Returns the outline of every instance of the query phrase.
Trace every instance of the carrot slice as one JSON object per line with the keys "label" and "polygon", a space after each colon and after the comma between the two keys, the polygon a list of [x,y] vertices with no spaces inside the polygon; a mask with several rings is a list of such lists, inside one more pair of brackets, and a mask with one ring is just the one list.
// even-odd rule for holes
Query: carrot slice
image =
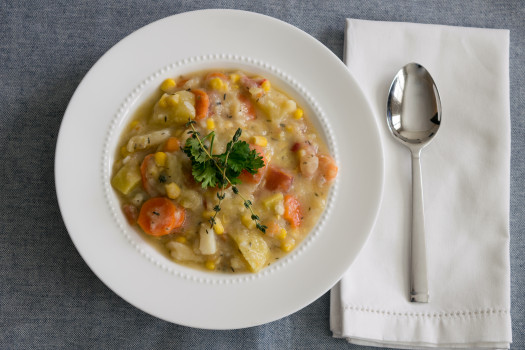
{"label": "carrot slice", "polygon": [[125,204],[122,208],[125,216],[128,222],[128,223],[132,225],[136,223],[138,216],[138,210],[136,206],[129,204]]}
{"label": "carrot slice", "polygon": [[178,139],[174,137],[171,137],[165,142],[164,147],[164,151],[169,152],[174,152],[178,150],[179,150],[180,144],[179,140]]}
{"label": "carrot slice", "polygon": [[200,120],[205,119],[208,115],[209,103],[209,99],[208,95],[205,91],[197,89],[198,90],[192,90],[192,92],[195,96],[195,108],[196,114],[195,118],[196,120]]}
{"label": "carrot slice", "polygon": [[148,181],[147,174],[148,164],[150,160],[153,160],[154,154],[147,154],[142,163],[140,168],[142,180],[142,184],[147,193],[151,195],[152,188]]}
{"label": "carrot slice", "polygon": [[242,93],[238,95],[238,98],[241,104],[241,108],[244,110],[248,120],[252,120],[256,118],[256,111],[254,106],[250,98],[249,97]]}
{"label": "carrot slice", "polygon": [[265,186],[267,190],[273,191],[288,192],[293,182],[293,176],[274,166],[269,166],[266,176],[266,182]]}
{"label": "carrot slice", "polygon": [[287,220],[294,229],[300,226],[302,217],[301,210],[301,206],[298,200],[294,196],[290,195],[285,195],[284,199],[284,203],[285,211],[283,216],[285,220]]}
{"label": "carrot slice", "polygon": [[268,227],[266,230],[266,235],[269,237],[276,237],[279,233],[281,229],[281,228],[278,224],[274,222],[270,222],[268,225]]}
{"label": "carrot slice", "polygon": [[185,211],[183,208],[176,205],[171,201],[164,197],[156,197],[148,200],[143,204],[138,217],[138,224],[143,230],[147,234],[155,236],[162,236],[171,233],[173,230],[182,226],[185,219]]}
{"label": "carrot slice", "polygon": [[267,160],[266,159],[264,155],[263,149],[261,146],[255,145],[250,145],[250,149],[255,149],[259,155],[263,157],[263,160],[265,165],[262,167],[258,169],[257,173],[253,174],[245,170],[243,170],[239,176],[239,178],[243,184],[244,183],[256,184],[260,182],[264,173],[266,169]]}
{"label": "carrot slice", "polygon": [[228,77],[224,74],[220,72],[212,72],[207,75],[205,80],[208,80],[216,77],[221,79],[224,80],[228,80]]}
{"label": "carrot slice", "polygon": [[337,175],[338,171],[338,168],[334,159],[331,157],[327,155],[318,155],[319,163],[319,168],[321,172],[321,176],[322,176],[329,182],[335,179]]}

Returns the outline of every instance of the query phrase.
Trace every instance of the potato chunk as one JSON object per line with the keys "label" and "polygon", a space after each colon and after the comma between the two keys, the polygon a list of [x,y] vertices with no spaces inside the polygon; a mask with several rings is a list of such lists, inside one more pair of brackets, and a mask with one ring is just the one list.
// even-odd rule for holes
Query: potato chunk
{"label": "potato chunk", "polygon": [[200,263],[204,261],[203,257],[198,255],[188,246],[182,243],[180,243],[175,241],[171,241],[166,244],[166,247],[170,250],[170,254],[175,260],[185,262],[193,262]]}
{"label": "potato chunk", "polygon": [[247,262],[251,271],[256,273],[264,267],[269,257],[269,247],[265,241],[257,232],[245,230],[242,230],[234,233],[230,233],[230,235],[236,243],[241,253]]}
{"label": "potato chunk", "polygon": [[141,174],[139,168],[137,164],[133,162],[129,162],[120,169],[112,179],[111,183],[113,187],[121,192],[126,195],[137,185],[141,182]]}
{"label": "potato chunk", "polygon": [[216,253],[217,249],[216,238],[215,232],[213,228],[211,228],[205,224],[201,224],[200,233],[200,240],[199,249],[202,254],[208,255]]}
{"label": "potato chunk", "polygon": [[152,122],[163,125],[173,124],[178,125],[182,125],[188,122],[189,119],[194,119],[196,114],[195,107],[195,95],[188,91],[179,91],[174,94],[164,94],[162,96],[154,107],[154,112],[152,118]]}

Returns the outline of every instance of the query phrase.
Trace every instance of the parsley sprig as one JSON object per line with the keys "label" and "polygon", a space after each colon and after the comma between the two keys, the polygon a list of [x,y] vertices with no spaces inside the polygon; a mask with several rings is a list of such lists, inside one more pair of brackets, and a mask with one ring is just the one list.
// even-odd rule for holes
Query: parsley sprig
{"label": "parsley sprig", "polygon": [[[251,212],[251,218],[255,223],[257,229],[264,233],[268,227],[262,224],[259,217],[253,210],[253,203],[241,194],[235,184],[241,183],[239,176],[244,169],[252,174],[256,174],[259,168],[264,167],[264,162],[262,156],[258,154],[256,150],[251,150],[247,142],[239,140],[243,130],[238,127],[231,141],[227,143],[225,152],[221,154],[213,154],[213,145],[215,137],[215,132],[213,131],[201,138],[199,132],[194,128],[195,121],[191,120],[186,124],[193,129],[187,132],[192,135],[186,141],[183,151],[190,159],[192,163],[192,174],[195,180],[201,184],[202,188],[215,187],[219,186],[220,189],[217,195],[219,202],[213,209],[215,213],[210,219],[210,225],[213,226],[216,222],[216,217],[221,208],[221,204],[225,197],[225,189],[227,185],[231,185],[234,194],[239,195],[243,201],[245,207]],[[209,148],[204,142],[209,139]]]}

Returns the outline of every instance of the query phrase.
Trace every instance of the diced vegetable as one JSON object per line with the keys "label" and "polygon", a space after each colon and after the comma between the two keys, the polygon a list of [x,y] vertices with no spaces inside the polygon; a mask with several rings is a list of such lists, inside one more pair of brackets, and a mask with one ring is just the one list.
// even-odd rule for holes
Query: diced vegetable
{"label": "diced vegetable", "polygon": [[269,166],[266,176],[266,183],[265,188],[271,191],[280,191],[284,193],[289,191],[293,182],[293,176],[289,174],[283,170],[273,166]]}
{"label": "diced vegetable", "polygon": [[209,227],[208,225],[203,223],[201,226],[199,236],[200,238],[199,249],[202,254],[207,255],[213,254],[217,251],[215,233],[214,229]]}
{"label": "diced vegetable", "polygon": [[209,85],[211,89],[217,90],[220,91],[224,91],[226,88],[226,86],[223,80],[217,77],[213,77],[215,78],[210,79]]}
{"label": "diced vegetable", "polygon": [[271,84],[269,80],[265,79],[264,80],[261,84],[262,89],[266,92],[268,92],[270,90],[271,86]]}
{"label": "diced vegetable", "polygon": [[118,171],[111,181],[113,187],[125,195],[126,195],[132,190],[140,183],[141,179],[141,174],[139,168],[137,164],[133,162],[128,162]]}
{"label": "diced vegetable", "polygon": [[251,141],[251,143],[257,146],[264,147],[266,147],[268,143],[266,137],[262,136],[253,136],[250,141]]}
{"label": "diced vegetable", "polygon": [[254,229],[256,226],[255,222],[252,220],[251,215],[252,214],[245,214],[241,216],[241,221],[244,226],[249,229]]}
{"label": "diced vegetable", "polygon": [[171,201],[163,196],[150,199],[143,204],[139,214],[138,221],[139,226],[143,229],[145,233],[155,236],[162,236],[170,233],[175,229],[181,227],[185,219],[185,213],[184,209],[176,205]]}
{"label": "diced vegetable", "polygon": [[238,96],[238,98],[240,103],[240,107],[242,115],[244,115],[247,120],[252,120],[256,118],[256,111],[251,99],[241,92]]}
{"label": "diced vegetable", "polygon": [[176,199],[181,193],[181,189],[176,183],[172,182],[170,183],[165,185],[166,195],[171,199]]}
{"label": "diced vegetable", "polygon": [[290,252],[295,246],[295,239],[291,238],[287,239],[282,240],[281,245],[281,249],[286,252]]}
{"label": "diced vegetable", "polygon": [[277,235],[276,234],[276,238],[280,239],[281,240],[285,239],[287,235],[287,232],[285,228],[280,228],[280,229]]}
{"label": "diced vegetable", "polygon": [[179,150],[180,148],[180,143],[178,139],[174,137],[169,137],[166,142],[164,146],[164,151],[169,152],[174,152]]}
{"label": "diced vegetable", "polygon": [[169,78],[170,79],[167,79],[162,83],[160,87],[162,91],[167,92],[169,91],[177,85],[173,79]]}
{"label": "diced vegetable", "polygon": [[232,73],[231,75],[230,73],[230,79],[232,83],[236,83],[239,82],[240,78],[240,75],[236,73]]}
{"label": "diced vegetable", "polygon": [[262,204],[268,209],[271,209],[275,207],[276,205],[284,200],[284,196],[283,193],[279,192],[278,192],[262,200]]}
{"label": "diced vegetable", "polygon": [[267,235],[270,237],[276,238],[280,240],[286,239],[287,233],[286,229],[280,226],[277,223],[273,222],[271,223],[270,223],[268,228],[267,231]]}
{"label": "diced vegetable", "polygon": [[186,237],[182,236],[177,236],[175,239],[176,242],[181,243],[187,243],[187,241]]}
{"label": "diced vegetable", "polygon": [[122,206],[122,207],[124,214],[129,224],[133,225],[136,223],[138,216],[138,210],[136,206],[130,204],[126,204]]}
{"label": "diced vegetable", "polygon": [[168,139],[171,135],[171,131],[168,129],[163,129],[165,130],[155,131],[147,134],[134,136],[129,139],[127,146],[127,151],[131,153],[137,150],[140,150],[159,145]]}
{"label": "diced vegetable", "polygon": [[174,240],[167,243],[166,246],[170,251],[170,254],[175,260],[185,262],[191,262],[200,263],[204,261],[204,257],[198,255],[187,245],[178,241],[179,237]]}
{"label": "diced vegetable", "polygon": [[[271,120],[280,120],[287,116],[289,113],[294,111],[293,105],[289,103],[290,99],[286,96],[275,89],[271,89],[271,90],[259,96],[253,96],[257,101],[257,105],[269,116]],[[256,93],[258,91],[252,91]]]}
{"label": "diced vegetable", "polygon": [[186,189],[186,190],[182,191],[180,202],[182,206],[188,209],[192,209],[194,210],[199,207],[202,203],[202,199],[200,194],[194,190],[190,190]]}
{"label": "diced vegetable", "polygon": [[240,257],[235,256],[230,259],[230,263],[232,271],[234,272],[237,270],[245,269],[246,267],[246,262]]}
{"label": "diced vegetable", "polygon": [[158,167],[164,167],[166,163],[166,157],[167,159],[166,153],[162,152],[156,152],[154,155],[155,162]]}
{"label": "diced vegetable", "polygon": [[195,118],[196,120],[200,120],[205,119],[208,115],[209,104],[210,104],[208,95],[205,91],[198,89],[197,89],[192,91],[192,92],[195,96]]}
{"label": "diced vegetable", "polygon": [[302,174],[307,178],[311,178],[316,172],[318,168],[319,164],[319,158],[313,153],[308,152],[303,149],[298,152],[299,158],[299,166]]}
{"label": "diced vegetable", "polygon": [[190,119],[194,119],[196,115],[195,102],[195,95],[191,92],[183,90],[184,91],[178,91],[172,95],[164,94],[154,108],[154,112],[152,117],[152,121],[158,124],[170,124],[181,125],[186,123]]}
{"label": "diced vegetable", "polygon": [[205,267],[209,270],[215,270],[216,266],[215,262],[212,260],[208,260],[207,262],[206,260]]}
{"label": "diced vegetable", "polygon": [[284,207],[285,209],[283,217],[289,222],[292,228],[296,228],[300,226],[302,218],[301,207],[299,202],[294,196],[290,195],[286,195],[284,198]]}
{"label": "diced vegetable", "polygon": [[144,159],[141,165],[140,170],[140,171],[142,182],[143,187],[150,195],[154,193],[152,186],[149,181],[148,172],[148,170],[154,161],[154,154],[148,154]]}
{"label": "diced vegetable", "polygon": [[228,78],[224,73],[218,72],[211,72],[213,73],[209,73],[206,77],[206,80],[210,80],[214,78],[220,78],[220,79],[225,81],[229,79]]}
{"label": "diced vegetable", "polygon": [[301,119],[303,116],[304,115],[304,111],[302,109],[298,108],[297,108],[294,113],[293,115],[295,119]]}
{"label": "diced vegetable", "polygon": [[215,218],[215,223],[213,226],[213,228],[216,234],[220,235],[224,233],[225,231],[224,227],[220,218],[216,217]]}
{"label": "diced vegetable", "polygon": [[185,162],[189,163],[186,156],[181,152],[174,153],[167,153],[167,157],[165,169],[168,181],[166,182],[174,182],[181,186],[187,184],[189,176],[188,171],[185,167]]}
{"label": "diced vegetable", "polygon": [[241,253],[247,262],[251,271],[253,272],[257,272],[264,267],[269,256],[269,247],[263,238],[256,232],[251,232],[247,230],[242,230],[234,233],[230,233],[230,235],[236,243]]}
{"label": "diced vegetable", "polygon": [[318,156],[319,160],[319,167],[321,172],[321,176],[328,182],[333,181],[336,177],[338,172],[338,168],[334,159],[331,157],[327,155],[320,155]]}

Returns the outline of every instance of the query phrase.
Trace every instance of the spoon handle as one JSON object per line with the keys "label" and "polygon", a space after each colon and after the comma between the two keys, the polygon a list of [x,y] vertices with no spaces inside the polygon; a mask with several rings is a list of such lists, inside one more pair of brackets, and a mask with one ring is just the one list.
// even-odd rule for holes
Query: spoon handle
{"label": "spoon handle", "polygon": [[410,302],[427,303],[429,298],[427,275],[427,267],[426,252],[425,233],[422,183],[420,159],[420,149],[412,151],[412,227],[410,245]]}

